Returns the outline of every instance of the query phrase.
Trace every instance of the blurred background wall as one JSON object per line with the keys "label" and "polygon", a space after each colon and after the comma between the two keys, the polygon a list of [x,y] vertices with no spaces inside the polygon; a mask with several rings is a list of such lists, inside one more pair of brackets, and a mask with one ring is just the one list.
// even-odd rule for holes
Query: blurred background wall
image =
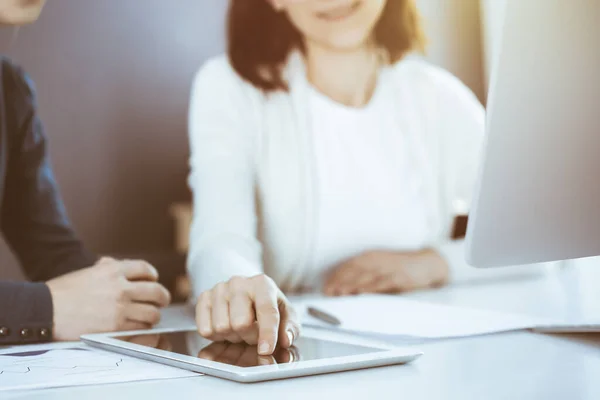
{"label": "blurred background wall", "polygon": [[427,56],[429,60],[447,69],[458,77],[473,90],[480,100],[485,100],[485,84],[483,63],[482,32],[480,0],[416,0],[424,20],[426,31],[429,41]]}
{"label": "blurred background wall", "polygon": [[[173,226],[168,211],[171,203],[189,200],[186,184],[188,150],[186,131],[189,88],[194,73],[205,59],[224,50],[223,18],[227,0],[53,0],[48,2],[40,21],[15,33],[13,29],[3,28],[0,32],[0,49],[25,67],[36,83],[41,115],[49,138],[53,164],[69,214],[78,232],[92,250],[99,253],[139,254],[147,252],[168,251],[173,248]],[[417,0],[425,20],[430,43],[428,58],[457,75],[484,101],[486,84],[480,0]],[[5,248],[0,247],[0,277],[20,277],[14,262]]]}
{"label": "blurred background wall", "polygon": [[482,0],[481,5],[481,12],[483,33],[484,67],[486,86],[489,81],[492,70],[500,51],[501,36],[505,14],[506,0]]}
{"label": "blurred background wall", "polygon": [[[208,57],[221,52],[223,48],[222,20],[227,3],[223,0],[53,0],[48,2],[40,20],[34,25],[21,28],[16,34],[12,28],[3,28],[0,37],[2,51],[24,66],[36,83],[40,113],[48,133],[53,164],[71,220],[88,246],[96,252],[135,253],[172,248],[172,224],[167,210],[171,202],[188,198],[185,182],[187,171],[187,111],[189,86],[196,69]],[[14,275],[13,261],[3,260],[0,267]]]}

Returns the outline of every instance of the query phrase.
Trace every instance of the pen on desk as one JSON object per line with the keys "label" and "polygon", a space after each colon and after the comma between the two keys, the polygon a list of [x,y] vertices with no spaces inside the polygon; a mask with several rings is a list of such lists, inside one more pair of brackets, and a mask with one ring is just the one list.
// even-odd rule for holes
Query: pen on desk
{"label": "pen on desk", "polygon": [[336,317],[324,311],[308,305],[307,310],[308,314],[315,318],[320,320],[331,325],[337,326],[341,325],[341,321]]}

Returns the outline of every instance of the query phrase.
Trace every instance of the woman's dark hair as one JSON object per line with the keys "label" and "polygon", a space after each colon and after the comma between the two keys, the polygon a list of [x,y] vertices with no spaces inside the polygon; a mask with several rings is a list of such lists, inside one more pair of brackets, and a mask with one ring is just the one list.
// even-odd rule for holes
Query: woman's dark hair
{"label": "woman's dark hair", "polygon": [[[228,57],[235,71],[244,79],[256,87],[266,92],[289,89],[282,75],[282,68],[286,62],[290,51],[297,49],[303,52],[304,46],[302,35],[289,20],[284,12],[278,12],[265,0],[230,0],[227,25],[228,33]],[[418,11],[414,0],[387,0],[383,13],[375,28],[375,41],[388,52],[391,62],[396,62],[413,50],[424,51],[425,40]]]}

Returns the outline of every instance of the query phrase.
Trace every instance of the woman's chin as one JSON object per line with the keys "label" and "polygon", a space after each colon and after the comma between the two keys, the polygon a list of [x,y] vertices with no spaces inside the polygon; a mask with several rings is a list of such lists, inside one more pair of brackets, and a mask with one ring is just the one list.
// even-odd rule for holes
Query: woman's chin
{"label": "woman's chin", "polygon": [[0,25],[24,25],[32,23],[38,19],[45,4],[46,0],[2,0],[0,10]]}
{"label": "woman's chin", "polygon": [[41,12],[41,8],[40,10],[23,11],[19,12],[4,14],[0,13],[0,25],[10,25],[17,26],[30,24],[38,20]]}

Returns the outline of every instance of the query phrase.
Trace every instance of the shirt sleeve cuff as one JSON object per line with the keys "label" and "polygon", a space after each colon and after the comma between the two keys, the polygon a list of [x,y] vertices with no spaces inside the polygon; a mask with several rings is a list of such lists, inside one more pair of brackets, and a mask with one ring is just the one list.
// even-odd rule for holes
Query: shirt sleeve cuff
{"label": "shirt sleeve cuff", "polygon": [[188,259],[188,270],[192,283],[192,295],[191,302],[195,304],[198,297],[203,292],[211,289],[217,284],[221,282],[225,282],[235,276],[242,277],[250,277],[255,276],[263,272],[261,267],[254,262],[240,254],[230,251],[216,251],[214,252],[206,252],[200,257],[196,257]]}
{"label": "shirt sleeve cuff", "polygon": [[4,299],[6,308],[0,314],[2,321],[0,321],[0,345],[9,344],[25,344],[47,342],[52,341],[53,313],[53,306],[51,294],[48,286],[44,283],[33,283],[26,282],[22,283],[11,283],[5,292],[7,298]]}

